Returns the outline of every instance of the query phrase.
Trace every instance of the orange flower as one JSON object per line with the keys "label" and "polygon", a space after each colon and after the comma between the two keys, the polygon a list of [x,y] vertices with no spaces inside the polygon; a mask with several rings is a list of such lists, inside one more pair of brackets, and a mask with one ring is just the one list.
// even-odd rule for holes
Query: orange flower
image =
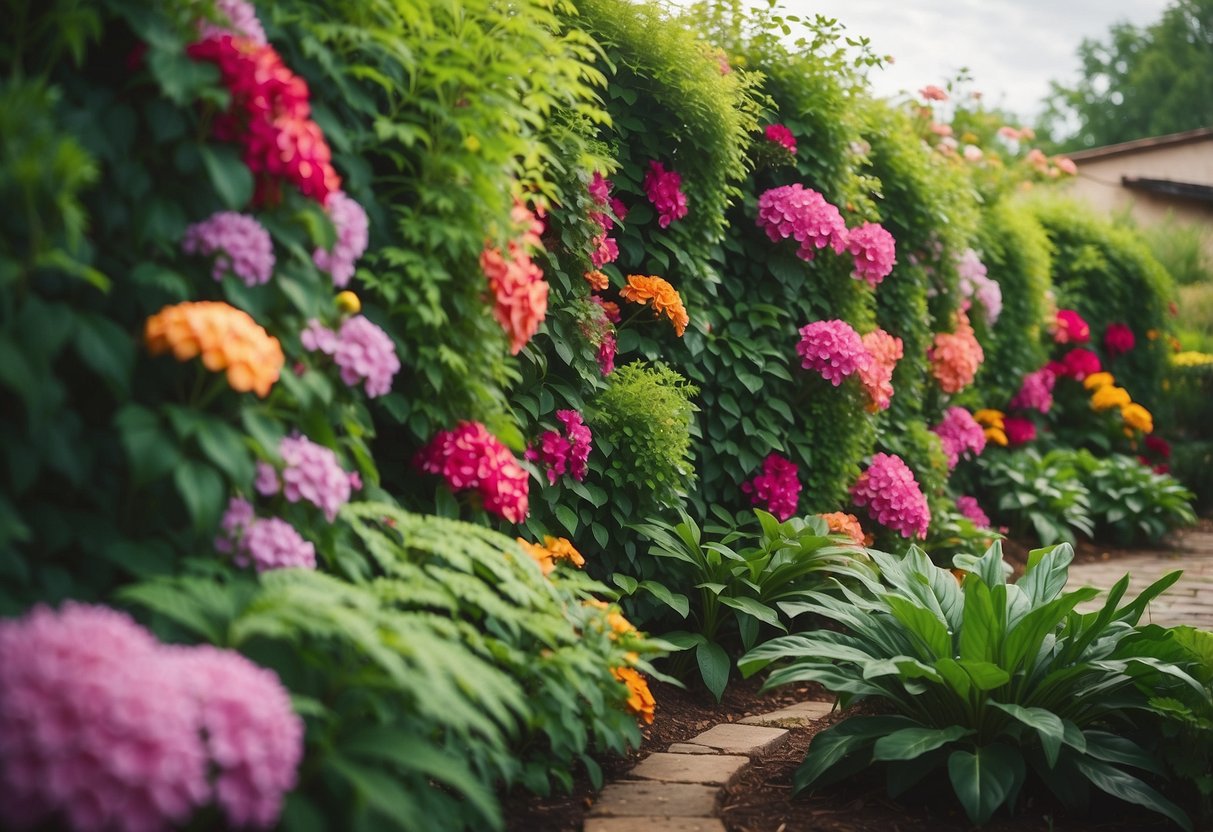
{"label": "orange flower", "polygon": [[538,563],[541,569],[542,574],[546,576],[554,570],[555,564],[551,552],[542,546],[537,544],[531,543],[520,537],[516,539],[526,553]]}
{"label": "orange flower", "polygon": [[1003,428],[995,427],[990,427],[983,430],[987,440],[1001,447],[1006,447],[1008,444],[1008,438]]}
{"label": "orange flower", "polygon": [[1001,429],[1005,427],[1004,423],[1005,415],[1002,411],[987,408],[977,410],[973,415],[974,420],[983,426]]}
{"label": "orange flower", "polygon": [[651,724],[654,720],[655,700],[644,678],[635,670],[625,667],[617,667],[611,671],[618,680],[626,685],[629,693],[628,708],[647,724]]}
{"label": "orange flower", "polygon": [[1121,407],[1122,418],[1127,427],[1148,434],[1152,432],[1154,427],[1152,415],[1145,407],[1136,403],[1130,403]]}
{"label": "orange flower", "polygon": [[606,290],[609,286],[609,278],[603,272],[596,270],[585,272],[584,278],[590,286],[592,290],[601,292]]}
{"label": "orange flower", "polygon": [[865,541],[864,534],[857,517],[849,513],[833,512],[820,515],[827,523],[831,533],[845,535],[851,538],[856,545],[864,545]]}
{"label": "orange flower", "polygon": [[627,279],[629,285],[621,290],[620,294],[625,300],[642,304],[651,300],[655,314],[660,315],[664,314],[670,319],[678,336],[682,336],[689,322],[689,318],[679,294],[668,282],[658,276],[629,275]]}
{"label": "orange flower", "polygon": [[179,362],[201,356],[204,367],[213,372],[225,370],[229,385],[238,392],[252,391],[264,398],[278,378],[285,359],[278,339],[271,336],[245,312],[222,302],[187,302],[165,307],[146,321],[144,337],[150,353],[155,356],[170,351]]}
{"label": "orange flower", "polygon": [[955,331],[951,333],[937,333],[928,354],[932,367],[932,372],[944,393],[957,394],[971,384],[984,359],[984,352],[976,337],[966,312],[962,309],[957,311]]}
{"label": "orange flower", "polygon": [[579,567],[584,565],[585,561],[583,557],[567,539],[545,536],[544,544],[531,543],[520,537],[516,539],[526,553],[532,557],[540,566],[542,573],[546,576],[554,570],[557,560],[567,560]]}
{"label": "orange flower", "polygon": [[611,640],[616,639],[618,636],[636,632],[636,628],[615,608],[606,602],[596,599],[589,599],[583,602],[587,606],[606,611],[606,621],[611,630]]}

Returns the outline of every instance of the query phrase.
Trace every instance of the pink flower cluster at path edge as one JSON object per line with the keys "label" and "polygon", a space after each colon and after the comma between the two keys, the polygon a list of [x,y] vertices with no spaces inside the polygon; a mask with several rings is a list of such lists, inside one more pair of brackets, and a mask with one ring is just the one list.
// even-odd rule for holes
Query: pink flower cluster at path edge
{"label": "pink flower cluster at path edge", "polygon": [[517,524],[528,516],[529,477],[507,447],[478,422],[461,422],[455,429],[439,432],[429,444],[418,453],[416,463],[423,471],[442,476],[452,491],[474,490],[479,496],[485,510]]}
{"label": "pink flower cluster at path edge", "polygon": [[859,477],[851,489],[852,498],[856,505],[867,508],[870,515],[876,522],[899,533],[906,538],[926,536],[931,518],[927,501],[914,477],[913,473],[900,457],[890,454],[878,453],[873,456],[870,466]]}
{"label": "pink flower cluster at path edge", "polygon": [[796,514],[799,496],[802,486],[798,477],[798,465],[777,453],[770,453],[764,461],[762,472],[749,481],[741,484],[741,491],[751,496],[752,504],[762,506],[782,522]]}
{"label": "pink flower cluster at path edge", "polygon": [[267,230],[253,217],[230,211],[223,211],[187,228],[182,239],[181,246],[184,253],[205,256],[214,256],[212,276],[218,282],[230,271],[249,287],[265,284],[272,277],[275,261],[272,240]]}
{"label": "pink flower cluster at path edge", "polygon": [[209,647],[164,647],[127,615],[105,607],[67,602],[58,612],[40,604],[20,619],[0,621],[0,794],[0,820],[15,829],[45,827],[131,832],[184,826],[199,808],[215,804],[230,827],[267,829],[277,824],[285,794],[295,786],[305,730],[277,676],[236,653]]}

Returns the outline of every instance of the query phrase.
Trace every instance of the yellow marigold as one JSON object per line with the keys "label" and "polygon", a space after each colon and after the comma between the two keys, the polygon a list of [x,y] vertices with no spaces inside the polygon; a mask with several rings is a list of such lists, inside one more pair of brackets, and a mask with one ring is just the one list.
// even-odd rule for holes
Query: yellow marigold
{"label": "yellow marigold", "polygon": [[592,290],[601,292],[606,290],[609,286],[609,277],[599,270],[592,270],[584,273],[584,278],[590,286]]}
{"label": "yellow marigold", "polygon": [[655,700],[645,679],[634,669],[626,667],[612,668],[613,675],[621,682],[627,686],[629,696],[627,704],[629,709],[647,724],[654,722]]}
{"label": "yellow marigold", "polygon": [[1152,414],[1140,404],[1130,403],[1121,407],[1121,415],[1126,425],[1131,428],[1147,434],[1151,433],[1153,429],[1153,423]]}
{"label": "yellow marigold", "polygon": [[1083,385],[1086,390],[1091,391],[1102,389],[1110,386],[1114,386],[1115,380],[1111,373],[1104,371],[1090,374],[1083,381]]}
{"label": "yellow marigold", "polygon": [[980,409],[973,413],[973,418],[984,427],[1001,429],[1005,427],[1004,423],[1005,415],[1002,411],[991,409]]}
{"label": "yellow marigold", "polygon": [[1176,353],[1171,359],[1171,363],[1177,366],[1187,366],[1192,367],[1213,364],[1213,354],[1189,350]]}
{"label": "yellow marigold", "polygon": [[840,512],[832,512],[819,515],[827,522],[830,533],[846,535],[857,545],[863,546],[865,542],[863,530],[856,516],[852,514]]}
{"label": "yellow marigold", "polygon": [[1004,429],[1000,427],[988,427],[984,429],[984,434],[987,440],[1001,447],[1006,447],[1008,444],[1008,439]]}
{"label": "yellow marigold", "polygon": [[689,322],[689,318],[679,294],[668,282],[658,276],[628,275],[628,285],[619,292],[625,300],[642,304],[651,301],[655,314],[668,316],[678,336],[682,336]]}
{"label": "yellow marigold", "polygon": [[542,574],[546,576],[552,572],[555,567],[552,553],[539,544],[531,543],[520,537],[516,539],[526,553],[538,563],[541,569]]}
{"label": "yellow marigold", "polygon": [[150,354],[157,355],[171,351],[178,361],[185,361],[200,356],[204,366],[211,372],[226,371],[227,382],[235,390],[241,392],[253,391],[263,399],[279,377],[285,358],[278,339],[271,336],[245,312],[222,302],[186,302],[166,307],[146,320],[144,338]]}
{"label": "yellow marigold", "polygon": [[1104,411],[1114,408],[1123,407],[1131,403],[1131,397],[1126,389],[1116,386],[1108,386],[1096,390],[1091,398],[1091,406],[1098,411]]}

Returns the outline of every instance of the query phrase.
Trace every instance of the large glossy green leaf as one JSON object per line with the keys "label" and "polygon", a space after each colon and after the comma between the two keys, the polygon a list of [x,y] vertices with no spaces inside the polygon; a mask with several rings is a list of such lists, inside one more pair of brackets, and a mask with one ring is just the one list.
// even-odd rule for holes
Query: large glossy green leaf
{"label": "large glossy green leaf", "polygon": [[932,660],[951,656],[951,637],[948,633],[943,621],[933,613],[910,600],[894,595],[889,595],[884,598],[893,616],[907,628],[915,638],[916,642]]}
{"label": "large glossy green leaf", "polygon": [[872,761],[893,760],[909,760],[975,733],[974,729],[958,725],[954,725],[944,728],[916,727],[904,728],[880,738],[874,745]]}
{"label": "large glossy green leaf", "polygon": [[992,662],[976,661],[962,659],[957,661],[957,665],[967,674],[974,688],[980,691],[989,691],[1007,684],[1010,680],[1010,674],[1005,670]]}
{"label": "large glossy green leaf", "polygon": [[833,773],[846,758],[859,754],[863,766],[871,761],[870,751],[873,745],[881,738],[901,729],[914,727],[918,724],[904,716],[856,716],[848,719],[817,734],[812,741],[804,761],[794,774],[793,787],[796,792],[812,788]]}
{"label": "large glossy green leaf", "polygon": [[769,625],[786,632],[786,627],[780,620],[775,610],[755,599],[743,596],[732,596],[722,595],[719,599],[722,604],[749,615]]}
{"label": "large glossy green leaf", "polygon": [[1039,650],[1046,635],[1055,631],[1063,619],[1078,605],[1098,595],[1098,590],[1091,588],[1083,588],[1062,596],[1034,609],[1022,618],[1007,635],[1002,665],[1014,674],[1025,660],[1034,658]]}
{"label": "large glossy green leaf", "polygon": [[1002,621],[997,619],[990,590],[986,583],[976,575],[971,575],[965,579],[963,623],[959,638],[959,655],[962,659],[988,662],[994,659],[1002,636]]}
{"label": "large glossy green leaf", "polygon": [[1012,794],[1018,782],[1022,781],[1026,768],[1024,760],[1019,751],[999,743],[977,748],[974,752],[955,750],[948,758],[949,777],[955,792],[971,822],[982,826]]}
{"label": "large glossy green leaf", "polygon": [[1142,781],[1126,773],[1103,761],[1088,756],[1074,758],[1074,764],[1096,788],[1122,800],[1136,804],[1166,816],[1187,832],[1191,832],[1193,827],[1190,819],[1180,808]]}
{"label": "large glossy green leaf", "polygon": [[705,685],[719,703],[727,686],[731,663],[727,652],[717,643],[704,641],[696,646],[696,659]]}
{"label": "large glossy green leaf", "polygon": [[1145,589],[1130,603],[1117,612],[1116,619],[1133,625],[1137,624],[1147,605],[1177,582],[1182,575],[1182,569],[1167,574],[1153,583]]}
{"label": "large glossy green leaf", "polygon": [[1017,704],[989,701],[987,704],[1006,713],[1021,723],[1036,731],[1040,738],[1046,759],[1050,767],[1055,766],[1065,734],[1065,727],[1061,719],[1055,714],[1045,709],[1036,707],[1025,707]]}
{"label": "large glossy green leaf", "polygon": [[1026,594],[1031,604],[1035,607],[1052,600],[1064,589],[1068,576],[1068,568],[1074,557],[1073,547],[1066,542],[1053,547],[1034,550],[1030,553],[1024,575],[1016,583]]}

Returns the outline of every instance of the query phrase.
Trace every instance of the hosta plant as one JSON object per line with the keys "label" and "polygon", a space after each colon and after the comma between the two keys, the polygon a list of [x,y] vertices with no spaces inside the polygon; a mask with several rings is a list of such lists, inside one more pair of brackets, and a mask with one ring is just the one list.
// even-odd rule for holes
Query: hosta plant
{"label": "hosta plant", "polygon": [[1121,455],[1099,458],[1085,451],[1075,453],[1075,464],[1081,469],[1083,481],[1091,493],[1091,507],[1101,539],[1105,535],[1125,545],[1140,541],[1156,541],[1174,527],[1194,523],[1195,515],[1192,507],[1193,493],[1170,474],[1158,473],[1136,459]]}
{"label": "hosta plant", "polygon": [[1160,691],[1181,689],[1208,702],[1208,692],[1168,656],[1169,630],[1136,626],[1147,604],[1180,577],[1174,572],[1151,585],[1132,602],[1124,602],[1128,575],[1111,588],[1101,608],[1082,614],[1076,608],[1100,595],[1093,587],[1064,592],[1073,551],[1068,544],[1033,551],[1022,579],[1008,584],[998,542],[981,557],[959,555],[955,559],[962,582],[914,548],[901,560],[879,552],[869,552],[882,571],[882,582],[866,580],[862,592],[839,585],[835,591],[807,591],[805,600],[781,604],[788,614],[815,613],[835,620],[845,629],[781,637],[750,651],[739,664],[747,675],[778,661],[765,686],[815,680],[837,694],[843,707],[861,700],[875,700],[880,715],[853,716],[817,735],[794,779],[797,790],[813,789],[875,765],[884,766],[890,793],[897,796],[942,768],[970,821],[982,825],[1001,807],[1013,808],[1023,785],[1033,773],[1066,805],[1078,809],[1087,802],[1091,787],[1165,815],[1187,830],[1192,826],[1184,812],[1141,778],[1144,773],[1161,774],[1159,762],[1126,735],[1134,709],[1148,711]]}
{"label": "hosta plant", "polygon": [[1074,543],[1076,531],[1093,537],[1095,529],[1091,508],[1091,495],[1072,451],[1063,448],[1043,455],[1030,448],[1009,453],[983,456],[977,462],[981,474],[979,482],[984,493],[989,495],[982,503],[991,508],[996,520],[1006,522],[1013,533],[1035,535],[1045,546],[1060,541]]}

